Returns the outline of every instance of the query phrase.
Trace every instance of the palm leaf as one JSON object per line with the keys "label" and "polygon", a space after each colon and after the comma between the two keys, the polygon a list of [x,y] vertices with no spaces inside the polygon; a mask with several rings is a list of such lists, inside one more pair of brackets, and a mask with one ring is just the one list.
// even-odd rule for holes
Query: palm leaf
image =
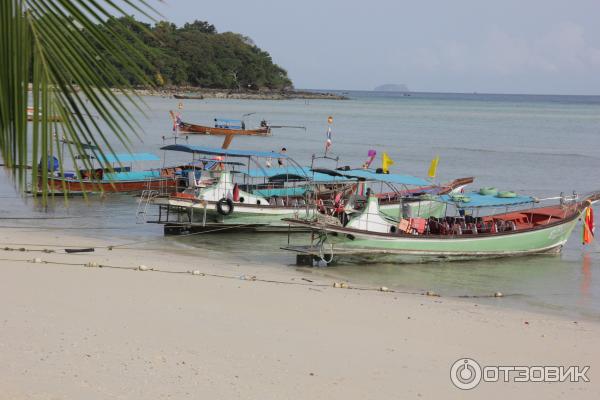
{"label": "palm leaf", "polygon": [[[134,35],[127,37],[113,28],[118,22],[107,23],[107,19],[126,14],[119,4],[125,5],[150,18],[156,12],[143,0],[122,0],[118,2],[107,0],[2,0],[0,6],[0,152],[4,165],[10,168],[22,188],[26,187],[27,179],[26,166],[33,164],[31,182],[35,189],[39,181],[43,200],[48,196],[48,159],[59,158],[62,173],[63,157],[68,153],[73,159],[77,169],[91,169],[92,165],[82,144],[93,144],[100,150],[93,150],[94,158],[101,159],[108,152],[113,152],[113,144],[101,124],[127,149],[131,143],[132,133],[142,129],[131,114],[132,106],[142,111],[140,98],[133,94],[124,72],[147,85],[152,85],[152,79],[144,74],[143,69],[149,65],[138,49],[142,47]],[[33,119],[28,127],[27,118],[28,104],[33,108]],[[66,151],[61,151],[60,138],[67,139]],[[61,123],[53,122],[52,116],[60,116]],[[111,61],[104,59],[101,54],[111,54]],[[98,121],[88,115],[98,115]],[[40,169],[35,165],[39,159]],[[118,69],[112,61],[119,63]]]}

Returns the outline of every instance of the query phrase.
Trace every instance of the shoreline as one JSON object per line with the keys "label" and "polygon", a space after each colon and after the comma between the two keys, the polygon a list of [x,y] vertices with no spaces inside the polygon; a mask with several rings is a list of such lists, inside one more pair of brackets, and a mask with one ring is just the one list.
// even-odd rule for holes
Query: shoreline
{"label": "shoreline", "polygon": [[293,99],[318,100],[350,100],[347,96],[326,92],[322,92],[290,89],[282,90],[275,90],[263,89],[254,91],[250,90],[212,89],[187,86],[179,87],[167,87],[154,89],[144,88],[133,88],[135,93],[142,96],[155,96],[171,98],[175,96],[180,96],[189,97],[193,100],[210,99],[235,99],[258,100],[289,100]]}
{"label": "shoreline", "polygon": [[[466,393],[452,386],[449,377],[451,363],[462,357],[471,357],[485,365],[591,365],[590,383],[521,384],[517,383],[483,383],[472,392],[491,398],[575,395],[579,398],[596,398],[600,391],[595,370],[600,363],[600,350],[597,346],[600,324],[592,321],[572,321],[558,317],[507,309],[451,298],[333,287],[333,279],[297,269],[274,269],[191,250],[175,253],[132,247],[108,249],[108,241],[57,232],[24,232],[0,228],[0,305],[1,318],[0,343],[5,361],[0,368],[0,388],[7,397],[22,398],[85,397],[90,399],[120,396],[128,398],[194,397],[198,394],[221,398],[341,398],[424,397],[461,398]],[[45,246],[20,246],[32,250],[97,247],[96,252],[71,254],[4,250],[11,243],[37,243]],[[83,267],[89,262],[108,267]]]}

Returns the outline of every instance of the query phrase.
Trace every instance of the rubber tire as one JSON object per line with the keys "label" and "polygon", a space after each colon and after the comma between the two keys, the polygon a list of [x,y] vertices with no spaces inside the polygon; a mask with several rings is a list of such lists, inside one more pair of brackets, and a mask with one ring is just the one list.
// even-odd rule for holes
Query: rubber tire
{"label": "rubber tire", "polygon": [[[234,209],[234,205],[232,200],[228,198],[221,198],[217,203],[216,208],[218,213],[224,216],[230,215],[233,211]],[[226,212],[223,208],[224,205],[227,205],[228,208]]]}

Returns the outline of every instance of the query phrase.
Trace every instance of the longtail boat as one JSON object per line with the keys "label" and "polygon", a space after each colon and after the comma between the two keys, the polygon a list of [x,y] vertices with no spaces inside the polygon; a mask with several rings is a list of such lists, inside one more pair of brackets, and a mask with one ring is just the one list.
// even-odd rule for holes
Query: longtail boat
{"label": "longtail boat", "polygon": [[[105,163],[114,164],[112,169],[97,168],[93,169],[83,169],[79,171],[60,171],[57,158],[49,159],[47,183],[52,192],[73,194],[110,192],[139,193],[145,190],[160,190],[173,193],[181,184],[181,176],[184,171],[183,167],[159,168],[152,170],[134,171],[131,166],[132,162],[149,161],[159,161],[160,157],[149,153],[126,153],[122,154],[105,154],[102,158]],[[38,190],[42,189],[43,179],[41,175],[38,179]],[[131,165],[122,165],[127,163]]]}
{"label": "longtail boat", "polygon": [[[289,223],[282,222],[282,218],[306,214],[309,208],[315,204],[316,198],[311,195],[315,184],[327,193],[337,190],[341,192],[348,189],[346,180],[312,174],[308,167],[301,166],[285,153],[221,149],[201,146],[181,145],[168,145],[161,150],[191,153],[195,157],[212,157],[219,166],[210,169],[200,168],[196,171],[188,173],[188,187],[181,192],[169,194],[157,193],[149,194],[139,201],[159,206],[159,220],[150,222],[163,224],[165,233],[172,233],[218,229],[240,229],[260,231],[279,231],[289,229]],[[259,159],[273,160],[278,158],[284,165],[276,168],[262,167]],[[245,162],[232,162],[231,159],[241,159]],[[147,208],[142,204],[141,209]]]}
{"label": "longtail boat", "polygon": [[260,127],[253,129],[246,129],[244,120],[217,118],[214,119],[214,126],[209,126],[189,123],[181,121],[175,114],[173,111],[170,111],[171,118],[178,126],[179,131],[183,133],[190,133],[212,135],[242,135],[269,136],[271,133],[271,128],[266,121],[262,121]]}
{"label": "longtail boat", "polygon": [[[31,122],[34,120],[35,112],[34,108],[32,107],[28,107],[27,110],[27,121]],[[50,115],[48,116],[47,117],[47,121],[50,122],[62,122],[62,117],[59,115]],[[40,120],[42,118],[42,114],[40,113],[39,112],[39,116]]]}
{"label": "longtail boat", "polygon": [[[558,205],[538,206],[540,200],[529,196],[481,194],[475,192],[467,194],[441,195],[438,201],[454,207],[458,213],[452,217],[408,218],[393,219],[380,211],[378,199],[375,195],[369,196],[366,207],[358,214],[345,223],[330,219],[323,219],[316,215],[306,218],[293,218],[285,220],[294,226],[310,228],[319,233],[310,246],[291,246],[286,249],[303,254],[322,258],[327,262],[335,261],[358,262],[412,262],[445,261],[504,257],[546,253],[558,253],[569,238],[579,218],[592,204],[600,199],[600,192],[593,193],[580,200],[576,195],[570,197],[562,196]],[[486,214],[483,210],[496,210],[501,207],[505,212]],[[518,206],[517,210],[508,210]]]}
{"label": "longtail boat", "polygon": [[204,99],[204,96],[202,95],[183,95],[175,94],[172,96],[176,99],[185,99],[200,100]]}

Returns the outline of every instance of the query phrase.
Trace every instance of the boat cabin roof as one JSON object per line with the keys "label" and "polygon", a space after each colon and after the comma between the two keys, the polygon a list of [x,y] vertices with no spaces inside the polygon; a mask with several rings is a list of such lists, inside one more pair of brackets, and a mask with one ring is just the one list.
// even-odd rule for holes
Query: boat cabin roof
{"label": "boat cabin roof", "polygon": [[347,181],[348,179],[344,177],[336,176],[315,172],[309,167],[297,167],[290,165],[282,167],[266,168],[261,168],[251,169],[246,172],[251,178],[267,178],[272,181],[277,180],[310,180],[314,182],[334,182]]}
{"label": "boat cabin roof", "polygon": [[408,175],[376,173],[368,170],[359,169],[343,170],[319,169],[313,169],[313,172],[351,179],[357,179],[363,181],[371,181],[380,182],[403,185],[418,186],[430,186],[433,184],[426,180],[416,177]]}
{"label": "boat cabin roof", "polygon": [[214,120],[219,123],[227,123],[231,124],[232,123],[240,125],[242,121],[238,119],[233,119],[219,118],[215,118]]}
{"label": "boat cabin roof", "polygon": [[511,206],[537,202],[536,199],[530,196],[503,197],[499,197],[496,195],[483,195],[477,192],[470,192],[459,196],[445,195],[440,196],[439,200],[443,202],[455,205],[458,208],[471,208],[488,207]]}
{"label": "boat cabin roof", "polygon": [[199,159],[196,159],[192,162],[188,163],[188,165],[195,166],[195,165],[199,165],[201,162],[206,163],[217,163],[226,165],[239,166],[245,166],[246,164],[241,162],[233,161],[226,161],[218,160],[207,158],[203,158]]}
{"label": "boat cabin roof", "polygon": [[116,163],[120,162],[123,163],[127,162],[148,161],[157,161],[161,158],[151,153],[123,153],[117,154],[105,153],[103,157],[100,153],[97,156],[97,160],[109,163]]}
{"label": "boat cabin roof", "polygon": [[286,154],[283,154],[275,152],[254,151],[248,150],[239,150],[216,148],[204,146],[174,144],[161,147],[161,150],[165,150],[185,152],[189,153],[211,155],[229,157],[234,157],[249,158],[253,157],[258,158],[279,158],[286,159],[290,157]]}

